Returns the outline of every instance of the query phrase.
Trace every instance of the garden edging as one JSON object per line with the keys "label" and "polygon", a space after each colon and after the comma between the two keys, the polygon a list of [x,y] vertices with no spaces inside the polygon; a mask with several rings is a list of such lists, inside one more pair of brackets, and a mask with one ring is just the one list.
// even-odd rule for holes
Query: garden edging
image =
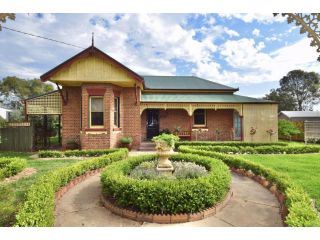
{"label": "garden edging", "polygon": [[191,222],[200,220],[214,215],[226,206],[229,201],[233,195],[231,188],[226,195],[223,201],[219,203],[214,206],[198,212],[190,214],[191,213],[183,214],[148,214],[130,210],[123,208],[117,206],[107,199],[101,194],[101,201],[105,208],[109,209],[113,213],[122,217],[125,217],[136,221],[143,222],[147,222],[164,224],[177,223]]}
{"label": "garden edging", "polygon": [[87,172],[84,174],[75,178],[72,180],[66,185],[60,188],[55,194],[55,202],[60,200],[63,196],[66,193],[72,188],[78,184],[84,181],[88,178],[97,174],[101,172],[103,168],[99,168],[101,169],[90,170],[92,171]]}

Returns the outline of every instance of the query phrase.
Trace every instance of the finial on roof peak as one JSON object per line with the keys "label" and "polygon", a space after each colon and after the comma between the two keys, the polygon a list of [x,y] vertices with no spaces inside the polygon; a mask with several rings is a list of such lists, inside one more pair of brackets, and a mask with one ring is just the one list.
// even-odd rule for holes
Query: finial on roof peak
{"label": "finial on roof peak", "polygon": [[92,32],[92,47],[94,47],[94,32]]}

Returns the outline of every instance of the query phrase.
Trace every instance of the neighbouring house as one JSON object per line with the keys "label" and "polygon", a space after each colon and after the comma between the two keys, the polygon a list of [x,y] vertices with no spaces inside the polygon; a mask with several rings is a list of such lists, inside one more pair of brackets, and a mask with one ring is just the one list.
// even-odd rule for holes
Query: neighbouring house
{"label": "neighbouring house", "polygon": [[[305,125],[306,121],[309,122],[309,125],[313,122],[320,122],[320,111],[281,111],[278,115],[279,120],[280,119],[284,119],[293,122],[295,126],[296,126],[300,129],[301,133],[301,134],[293,136],[292,135],[292,140],[295,140],[304,141],[304,137]],[[319,126],[315,128],[319,128],[320,126]]]}
{"label": "neighbouring house", "polygon": [[[117,147],[122,136],[131,136],[134,140],[133,147],[138,149],[142,141],[149,140],[154,136],[165,130],[172,132],[187,140],[195,140],[222,141],[231,140],[264,142],[269,141],[277,141],[278,137],[277,132],[277,113],[278,107],[277,103],[260,99],[242,96],[234,94],[240,89],[230,87],[194,76],[143,76],[135,72],[114,59],[94,46],[90,47],[62,63],[41,76],[41,81],[51,81],[57,85],[58,90],[26,101],[26,115],[41,114],[56,114],[61,116],[62,134],[62,145],[64,146],[71,141],[78,143],[82,149],[105,148]],[[255,128],[257,132],[251,136],[250,132],[251,128]],[[271,138],[267,130],[271,128],[274,132]]]}

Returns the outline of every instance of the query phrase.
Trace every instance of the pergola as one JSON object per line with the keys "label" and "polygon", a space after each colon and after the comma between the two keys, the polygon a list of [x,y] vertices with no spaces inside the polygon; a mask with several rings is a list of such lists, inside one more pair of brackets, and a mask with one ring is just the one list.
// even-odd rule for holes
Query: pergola
{"label": "pergola", "polygon": [[[59,117],[59,129],[60,129],[61,125],[62,103],[61,95],[59,90],[56,90],[51,92],[43,94],[38,96],[25,99],[25,114],[27,122],[29,120],[29,116],[43,116],[44,136],[44,144],[47,145],[47,134],[46,136],[47,131],[48,119],[48,115],[58,115]],[[58,132],[59,140],[60,145],[61,143],[61,135],[60,130]]]}

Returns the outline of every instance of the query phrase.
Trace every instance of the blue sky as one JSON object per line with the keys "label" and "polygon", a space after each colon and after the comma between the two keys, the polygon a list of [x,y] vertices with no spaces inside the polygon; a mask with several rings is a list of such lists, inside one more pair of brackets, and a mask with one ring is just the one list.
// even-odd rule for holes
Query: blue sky
{"label": "blue sky", "polygon": [[[60,40],[87,48],[91,43],[91,33],[95,32],[95,45],[102,50],[138,73],[144,75],[194,75],[224,84],[240,88],[239,94],[256,97],[260,97],[269,92],[270,88],[276,88],[281,77],[291,70],[296,69],[302,69],[308,71],[319,71],[320,63],[316,61],[317,57],[316,49],[309,46],[310,40],[304,35],[299,35],[299,29],[292,24],[287,24],[284,18],[280,17],[276,18],[271,14],[17,14],[16,21],[8,21],[5,26]],[[19,34],[4,29],[0,34],[0,78],[7,76],[16,76],[26,78],[37,78],[44,73],[80,51],[81,49]]]}

